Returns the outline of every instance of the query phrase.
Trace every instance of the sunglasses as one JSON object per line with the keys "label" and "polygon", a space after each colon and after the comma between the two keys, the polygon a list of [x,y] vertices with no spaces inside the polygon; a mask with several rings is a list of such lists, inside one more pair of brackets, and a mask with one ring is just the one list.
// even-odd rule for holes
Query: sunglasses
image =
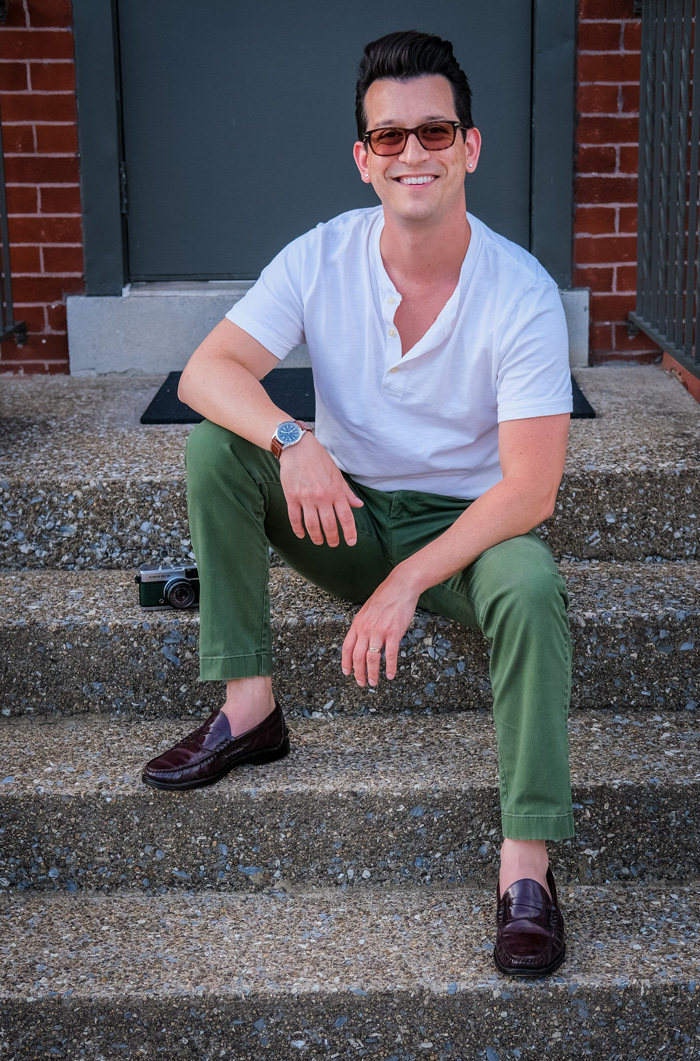
{"label": "sunglasses", "polygon": [[403,151],[411,134],[415,135],[423,148],[430,151],[437,151],[446,149],[452,146],[455,141],[457,129],[467,129],[461,123],[454,121],[428,122],[412,129],[397,127],[380,128],[366,132],[362,140],[364,144],[368,143],[373,153],[383,156],[398,155]]}

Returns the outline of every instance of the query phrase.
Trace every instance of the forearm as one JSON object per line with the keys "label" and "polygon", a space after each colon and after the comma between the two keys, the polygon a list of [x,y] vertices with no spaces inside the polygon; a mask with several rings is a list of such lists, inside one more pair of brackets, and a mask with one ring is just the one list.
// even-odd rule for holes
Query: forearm
{"label": "forearm", "polygon": [[471,504],[447,531],[397,566],[391,576],[419,595],[470,565],[485,551],[501,542],[528,532],[552,514],[555,495],[536,492],[531,483],[505,479],[492,487]]}
{"label": "forearm", "polygon": [[183,375],[178,393],[181,399],[207,419],[264,448],[269,448],[274,431],[280,422],[291,419],[289,415],[273,403],[259,381],[248,369],[226,357],[212,354],[188,365]]}

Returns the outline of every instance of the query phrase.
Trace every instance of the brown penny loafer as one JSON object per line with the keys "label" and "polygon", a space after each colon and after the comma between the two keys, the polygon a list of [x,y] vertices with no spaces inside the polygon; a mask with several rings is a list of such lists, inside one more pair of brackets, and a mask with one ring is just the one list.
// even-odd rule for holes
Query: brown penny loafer
{"label": "brown penny loafer", "polygon": [[494,958],[497,969],[504,974],[522,977],[544,976],[553,972],[563,961],[566,953],[563,918],[559,908],[554,880],[551,872],[548,868],[547,883],[550,890],[551,898],[540,884],[533,880],[523,879],[512,884],[501,898],[499,886],[497,893],[497,930]]}
{"label": "brown penny loafer", "polygon": [[232,736],[227,716],[220,709],[212,713],[202,726],[169,750],[147,763],[142,774],[142,780],[148,785],[162,789],[177,790],[191,789],[216,782],[233,768],[243,763],[264,763],[284,757],[289,753],[289,736],[281,709],[276,703],[273,712],[257,726],[236,737]]}

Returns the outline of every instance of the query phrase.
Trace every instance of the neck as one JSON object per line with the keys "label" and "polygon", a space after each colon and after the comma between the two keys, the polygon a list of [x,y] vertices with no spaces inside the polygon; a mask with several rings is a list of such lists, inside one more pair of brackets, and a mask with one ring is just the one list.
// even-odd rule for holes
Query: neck
{"label": "neck", "polygon": [[407,282],[428,283],[457,279],[471,239],[471,229],[464,210],[459,217],[438,225],[432,224],[424,226],[402,224],[385,212],[385,223],[380,242],[380,249],[386,270],[395,284],[399,278]]}

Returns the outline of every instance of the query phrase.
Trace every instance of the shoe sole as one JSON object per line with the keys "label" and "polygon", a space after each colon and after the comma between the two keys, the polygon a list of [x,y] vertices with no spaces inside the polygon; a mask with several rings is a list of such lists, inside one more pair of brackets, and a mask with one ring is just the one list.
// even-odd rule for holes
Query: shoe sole
{"label": "shoe sole", "polygon": [[549,965],[540,969],[525,969],[504,967],[499,961],[494,950],[493,956],[495,966],[500,973],[510,976],[520,978],[531,978],[544,977],[549,975],[557,969],[563,962],[566,956],[566,946],[564,946],[560,955]]}
{"label": "shoe sole", "polygon": [[215,783],[235,768],[246,763],[261,764],[278,760],[286,756],[290,750],[289,738],[287,736],[278,747],[265,749],[242,756],[216,774],[206,779],[179,783],[170,783],[166,781],[160,781],[150,778],[143,774],[142,780],[147,786],[165,790],[180,791],[203,787]]}

